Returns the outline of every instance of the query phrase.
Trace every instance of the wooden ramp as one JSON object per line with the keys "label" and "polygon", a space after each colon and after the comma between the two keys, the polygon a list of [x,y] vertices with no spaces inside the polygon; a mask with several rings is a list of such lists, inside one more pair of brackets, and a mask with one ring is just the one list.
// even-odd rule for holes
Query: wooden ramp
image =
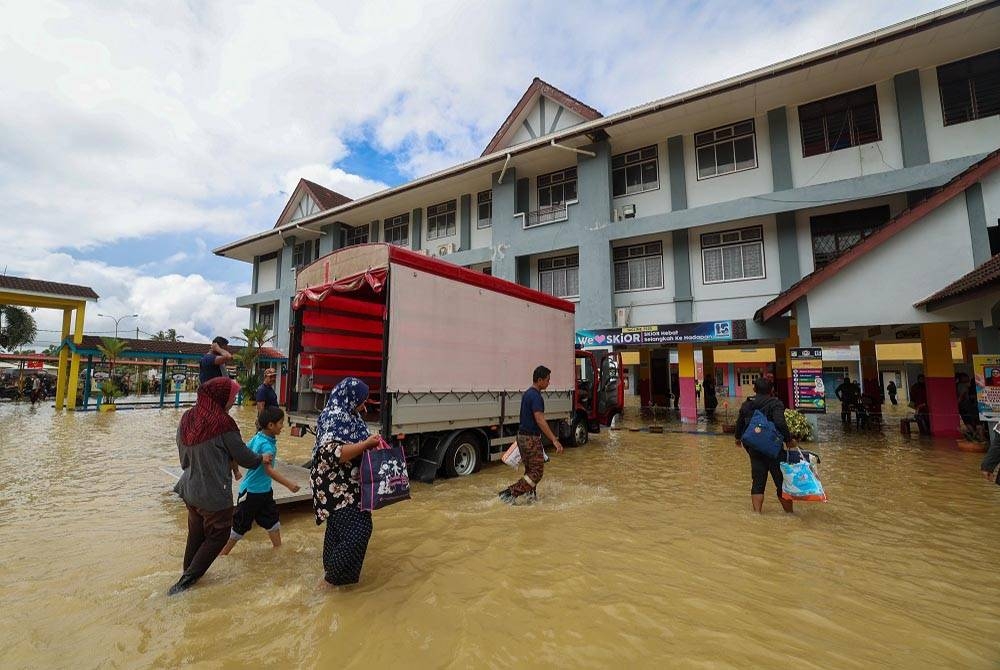
{"label": "wooden ramp", "polygon": [[[309,500],[313,497],[310,483],[309,470],[300,466],[280,462],[274,467],[278,472],[289,480],[299,485],[300,489],[297,493],[293,493],[277,482],[273,483],[274,500],[278,505]],[[182,470],[179,466],[164,466],[160,469],[176,481],[180,478]],[[234,504],[238,493],[239,483],[234,481],[233,486]]]}

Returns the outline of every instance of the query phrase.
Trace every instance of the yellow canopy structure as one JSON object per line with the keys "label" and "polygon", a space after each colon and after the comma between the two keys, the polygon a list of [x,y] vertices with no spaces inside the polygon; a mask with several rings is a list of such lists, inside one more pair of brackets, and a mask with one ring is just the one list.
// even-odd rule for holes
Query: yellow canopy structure
{"label": "yellow canopy structure", "polygon": [[75,409],[80,363],[80,355],[66,346],[72,330],[72,343],[77,344],[82,343],[86,303],[98,300],[98,296],[91,287],[52,282],[41,280],[7,276],[0,276],[0,304],[37,308],[58,309],[63,311],[55,403],[57,411],[64,408]]}

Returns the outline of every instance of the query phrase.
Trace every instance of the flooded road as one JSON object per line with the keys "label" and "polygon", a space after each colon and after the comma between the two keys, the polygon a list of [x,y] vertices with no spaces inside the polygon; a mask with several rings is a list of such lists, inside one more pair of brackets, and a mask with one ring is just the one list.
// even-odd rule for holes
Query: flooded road
{"label": "flooded road", "polygon": [[[221,557],[193,590],[174,598],[164,595],[179,575],[185,535],[185,511],[159,467],[177,464],[174,433],[180,414],[173,409],[74,414],[7,403],[0,406],[0,532],[0,595],[4,624],[0,629],[3,668],[264,667],[609,667],[997,668],[1000,664],[1000,488],[978,477],[979,455],[940,448],[944,443],[899,437],[890,420],[883,434],[841,435],[833,415],[816,446],[830,503],[796,504],[796,515],[781,515],[770,481],[763,517],[749,512],[749,466],[730,436],[605,432],[548,463],[538,505],[509,508],[495,494],[517,476],[500,463],[468,478],[414,485],[414,499],[375,513],[375,529],[359,587],[332,593],[317,593],[323,529],[315,525],[309,504],[281,508],[284,546],[275,552],[263,531],[255,528],[229,557]],[[278,456],[298,463],[308,456],[310,441],[281,436]],[[245,439],[252,435],[252,412],[238,410]]]}

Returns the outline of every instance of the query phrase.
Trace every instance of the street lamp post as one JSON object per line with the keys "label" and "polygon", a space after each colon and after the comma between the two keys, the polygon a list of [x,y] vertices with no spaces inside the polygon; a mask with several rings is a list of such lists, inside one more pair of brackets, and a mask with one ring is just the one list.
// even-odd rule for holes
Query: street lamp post
{"label": "street lamp post", "polygon": [[124,315],[120,317],[116,317],[99,313],[98,317],[111,318],[115,321],[115,339],[118,340],[118,328],[120,321],[129,318],[138,318],[139,315],[137,314]]}

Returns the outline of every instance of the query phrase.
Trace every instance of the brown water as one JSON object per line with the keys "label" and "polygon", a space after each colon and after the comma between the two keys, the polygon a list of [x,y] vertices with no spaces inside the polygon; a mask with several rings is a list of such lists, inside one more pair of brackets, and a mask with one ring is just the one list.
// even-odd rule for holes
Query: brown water
{"label": "brown water", "polygon": [[[0,404],[0,528],[2,532],[0,663],[5,668],[192,667],[603,667],[1000,668],[1000,489],[978,477],[979,455],[947,450],[929,440],[903,440],[894,432],[841,438],[834,421],[818,446],[830,504],[798,504],[795,516],[781,515],[769,489],[763,517],[749,513],[747,457],[728,437],[614,431],[551,460],[542,484],[540,504],[513,508],[500,504],[494,494],[516,476],[498,463],[471,477],[415,486],[413,500],[379,511],[361,585],[347,591],[318,593],[322,535],[308,505],[281,509],[285,546],[274,552],[262,530],[254,529],[229,557],[220,558],[194,590],[170,599],[164,594],[180,573],[186,515],[158,467],[177,463],[173,437],[179,414],[172,409],[76,414]],[[293,462],[306,458],[310,443],[282,435],[279,455]],[[249,438],[250,413],[238,416]]]}

